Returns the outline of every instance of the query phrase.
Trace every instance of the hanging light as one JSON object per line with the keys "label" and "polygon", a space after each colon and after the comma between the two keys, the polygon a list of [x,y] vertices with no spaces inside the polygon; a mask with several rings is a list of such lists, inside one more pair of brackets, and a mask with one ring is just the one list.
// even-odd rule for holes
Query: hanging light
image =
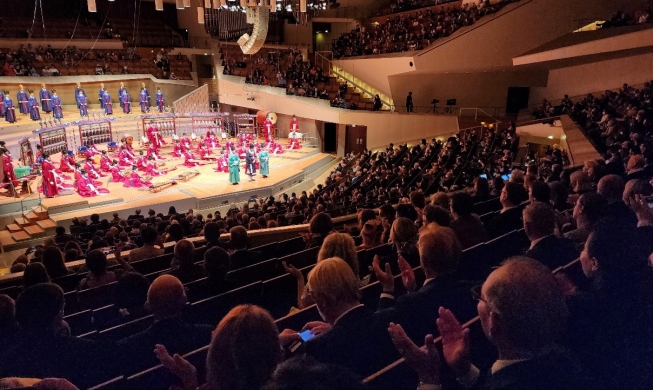
{"label": "hanging light", "polygon": [[305,13],[307,10],[307,0],[300,0],[300,12]]}
{"label": "hanging light", "polygon": [[204,7],[200,7],[202,6],[198,7],[197,8],[198,22],[199,24],[203,24],[205,23],[204,12]]}
{"label": "hanging light", "polygon": [[88,12],[93,12],[93,13],[97,12],[96,1],[94,0],[87,0],[88,8]]}
{"label": "hanging light", "polygon": [[176,9],[184,9],[184,1],[182,0],[176,0]]}
{"label": "hanging light", "polygon": [[[158,11],[163,11],[164,9],[163,4],[163,0],[155,0],[155,9]],[[112,0],[111,0],[109,1],[114,1]]]}
{"label": "hanging light", "polygon": [[220,0],[213,0],[213,9],[219,9],[220,5]]}
{"label": "hanging light", "polygon": [[210,9],[212,5],[211,2],[211,0],[204,0],[204,8],[208,8]]}
{"label": "hanging light", "polygon": [[276,0],[270,0],[270,12],[274,13],[275,11],[276,13]]}
{"label": "hanging light", "polygon": [[192,7],[191,6],[191,0],[183,0],[184,6],[186,8]]}
{"label": "hanging light", "polygon": [[246,8],[247,6],[248,1],[246,0],[240,0],[240,5],[242,8]]}

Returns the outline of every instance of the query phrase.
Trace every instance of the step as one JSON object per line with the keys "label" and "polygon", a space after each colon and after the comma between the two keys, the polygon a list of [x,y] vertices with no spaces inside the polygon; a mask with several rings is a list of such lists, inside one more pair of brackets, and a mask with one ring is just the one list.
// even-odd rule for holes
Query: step
{"label": "step", "polygon": [[3,230],[5,231],[0,231],[0,245],[5,246],[12,245],[16,243],[16,241],[12,238],[11,233],[7,230]]}
{"label": "step", "polygon": [[26,233],[33,237],[45,236],[45,230],[40,227],[36,225],[32,225],[30,226],[25,226],[24,229]]}
{"label": "step", "polygon": [[31,239],[31,237],[27,232],[23,231],[19,231],[15,232],[11,232],[10,234],[14,241],[22,241],[26,240]]}
{"label": "step", "polygon": [[28,212],[23,215],[24,219],[28,220],[30,224],[35,224],[39,218],[37,214],[33,212]]}
{"label": "step", "polygon": [[11,232],[20,231],[22,231],[22,227],[16,224],[11,224],[7,225],[7,230]]}
{"label": "step", "polygon": [[15,224],[21,226],[21,227],[23,226],[30,225],[30,221],[22,217],[18,217],[14,219]]}
{"label": "step", "polygon": [[45,230],[53,228],[56,228],[57,225],[55,221],[51,219],[44,219],[46,220],[41,220],[36,222],[36,224],[40,227]]}
{"label": "step", "polygon": [[49,218],[49,215],[47,209],[41,206],[36,206],[32,208],[32,212],[33,212],[38,216],[38,220],[44,220]]}

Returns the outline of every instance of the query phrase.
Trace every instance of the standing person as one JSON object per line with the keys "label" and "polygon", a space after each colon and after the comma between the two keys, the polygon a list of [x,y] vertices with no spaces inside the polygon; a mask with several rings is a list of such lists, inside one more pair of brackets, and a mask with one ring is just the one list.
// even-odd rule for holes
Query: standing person
{"label": "standing person", "polygon": [[265,131],[266,142],[271,142],[273,137],[272,135],[273,133],[273,127],[274,125],[270,117],[270,114],[268,113],[265,120],[263,124]]}
{"label": "standing person", "polygon": [[6,112],[5,100],[5,96],[4,92],[0,90],[0,116],[5,116]]}
{"label": "standing person", "polygon": [[104,90],[103,98],[104,104],[105,115],[109,115],[113,114],[111,97],[108,91],[109,90]]}
{"label": "standing person", "polygon": [[380,111],[382,104],[380,97],[378,94],[376,94],[373,101],[373,111]]}
{"label": "standing person", "polygon": [[39,93],[42,108],[45,113],[49,113],[52,112],[52,98],[50,92],[46,87],[46,86],[45,82],[41,84],[41,89]]}
{"label": "standing person", "polygon": [[45,196],[49,198],[54,197],[58,195],[58,188],[54,174],[54,167],[48,154],[44,152],[43,156],[42,169],[42,190]]}
{"label": "standing person", "polygon": [[104,109],[104,96],[105,90],[104,85],[105,84],[101,83],[100,88],[98,93],[100,105],[100,108]]}
{"label": "standing person", "polygon": [[29,96],[28,101],[30,118],[34,121],[40,120],[41,119],[39,109],[39,103],[34,94],[32,90],[29,90]]}
{"label": "standing person", "polygon": [[294,114],[290,123],[290,131],[293,132],[299,131],[299,122],[295,115]]}
{"label": "standing person", "polygon": [[130,96],[126,88],[124,88],[121,94],[121,104],[123,111],[123,113],[128,114],[131,112],[131,107]]}
{"label": "standing person", "polygon": [[151,105],[151,96],[148,89],[147,88],[145,82],[142,82],[141,91],[143,91],[147,97],[147,107],[149,108]]}
{"label": "standing person", "polygon": [[414,107],[413,103],[412,92],[409,92],[407,97],[406,98],[406,108],[407,112],[414,112]]}
{"label": "standing person", "polygon": [[260,172],[263,178],[267,178],[269,174],[269,159],[268,146],[266,143],[259,154],[260,168]]}
{"label": "standing person", "polygon": [[52,109],[53,117],[57,119],[63,119],[62,102],[55,89],[53,89],[52,92],[52,99],[51,97]]}
{"label": "standing person", "polygon": [[80,106],[78,98],[78,97],[80,93],[85,97],[87,96],[85,90],[82,88],[80,83],[78,82],[77,82],[75,90],[75,97],[77,101],[77,106],[79,110]]}
{"label": "standing person", "polygon": [[18,184],[14,169],[11,156],[9,150],[4,147],[4,141],[0,147],[0,154],[2,157],[3,170],[5,174],[4,176],[3,183],[11,183],[10,192],[9,196],[14,196],[15,186]]}
{"label": "standing person", "polygon": [[256,175],[256,152],[254,149],[254,145],[250,144],[248,149],[246,153],[246,174],[249,175],[249,182],[254,181],[253,176]]}
{"label": "standing person", "polygon": [[119,87],[118,92],[119,103],[122,108],[123,105],[123,91],[126,91],[126,87],[125,87],[123,82],[121,82]]}
{"label": "standing person", "polygon": [[28,96],[24,89],[23,84],[19,85],[19,90],[17,94],[17,102],[19,105],[19,112],[22,114],[27,114],[29,113],[28,102]]}
{"label": "standing person", "polygon": [[229,167],[229,180],[231,184],[236,185],[240,182],[240,159],[237,153],[235,153],[235,149],[236,148],[232,147],[230,155],[228,159]]}
{"label": "standing person", "polygon": [[9,95],[9,91],[5,89],[4,93],[5,93],[4,103],[5,111],[5,120],[10,123],[12,123],[16,122],[15,108],[14,107],[13,102]]}
{"label": "standing person", "polygon": [[155,96],[156,104],[160,113],[164,112],[165,106],[165,99],[160,87],[158,87]]}
{"label": "standing person", "polygon": [[142,113],[146,113],[147,112],[149,108],[148,101],[148,97],[147,92],[143,89],[142,89],[139,95],[139,102]]}
{"label": "standing person", "polygon": [[87,98],[84,93],[82,89],[78,91],[77,99],[77,103],[80,111],[80,115],[82,118],[87,117],[88,117],[88,103]]}

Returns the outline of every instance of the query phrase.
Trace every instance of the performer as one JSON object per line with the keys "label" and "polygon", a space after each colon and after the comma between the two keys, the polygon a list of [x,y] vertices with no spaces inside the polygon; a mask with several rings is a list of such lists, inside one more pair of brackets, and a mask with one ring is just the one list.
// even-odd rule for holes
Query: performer
{"label": "performer", "polygon": [[246,153],[246,173],[249,177],[249,182],[254,181],[253,176],[256,175],[256,153],[254,149],[254,145],[250,143],[249,149]]}
{"label": "performer", "polygon": [[99,172],[98,172],[93,164],[93,159],[91,158],[87,158],[84,167],[89,177],[93,180],[97,180],[101,178],[107,176],[103,174]]}
{"label": "performer", "polygon": [[181,144],[179,139],[175,139],[174,142],[173,150],[172,155],[174,157],[182,157],[182,149]]}
{"label": "performer", "polygon": [[229,164],[224,150],[223,150],[217,161],[217,168],[214,170],[217,172],[229,173]]}
{"label": "performer", "polygon": [[80,115],[82,118],[87,117],[88,117],[88,102],[87,98],[83,92],[83,90],[80,90],[77,95],[77,101],[78,107],[80,111]]}
{"label": "performer", "polygon": [[77,82],[76,84],[75,93],[75,97],[77,101],[77,106],[79,110],[80,108],[80,104],[78,96],[80,95],[80,93],[85,97],[87,96],[85,91],[81,86],[80,82]]}
{"label": "performer", "polygon": [[267,176],[269,173],[269,154],[267,150],[268,149],[267,145],[264,145],[261,151],[258,156],[259,157],[260,165],[260,172],[263,178],[267,178]]}
{"label": "performer", "polygon": [[190,138],[188,137],[186,133],[182,133],[183,136],[180,141],[181,142],[182,152],[182,153],[187,150],[190,150],[192,147],[192,142]]}
{"label": "performer", "polygon": [[62,102],[55,89],[53,89],[52,92],[52,99],[51,97],[52,109],[53,117],[57,119],[63,119]]}
{"label": "performer", "polygon": [[105,108],[104,93],[105,92],[104,83],[101,83],[100,88],[98,94],[100,104],[100,108],[103,109]]}
{"label": "performer", "polygon": [[17,94],[17,104],[19,104],[19,112],[22,114],[28,114],[29,112],[28,101],[28,96],[24,89],[23,84],[19,85],[19,90]]}
{"label": "performer", "polygon": [[146,154],[147,158],[152,157],[156,160],[162,160],[166,158],[161,157],[156,149],[154,148],[152,144],[150,144],[147,149],[147,153]]}
{"label": "performer", "polygon": [[133,187],[137,188],[148,187],[152,184],[148,181],[144,181],[138,173],[137,166],[132,166],[132,170],[131,175],[127,176],[123,183],[123,187]]}
{"label": "performer", "polygon": [[147,97],[147,107],[149,108],[151,105],[151,97],[148,89],[146,86],[145,82],[142,82],[141,87],[141,91],[145,92],[145,93]]}
{"label": "performer", "polygon": [[4,91],[5,95],[4,101],[5,113],[5,120],[10,123],[12,123],[16,122],[15,108],[14,107],[13,102],[9,95],[9,91],[6,90]]}
{"label": "performer", "polygon": [[301,146],[300,141],[298,137],[298,133],[293,130],[289,134],[289,142],[288,149],[301,149]]}
{"label": "performer", "polygon": [[58,195],[59,191],[54,173],[55,169],[48,154],[43,154],[42,171],[42,184],[41,188],[45,196],[49,198],[54,197]]}
{"label": "performer", "polygon": [[139,151],[139,156],[134,159],[135,163],[135,164],[139,170],[144,171],[145,171],[147,163],[147,159],[146,156],[143,155],[143,150]]}
{"label": "performer", "polygon": [[124,82],[120,82],[120,86],[118,90],[118,93],[119,103],[122,108],[123,104],[123,100],[122,95],[123,97],[123,91],[126,91],[126,87],[124,86]]}
{"label": "performer", "polygon": [[87,146],[88,150],[92,153],[92,156],[98,155],[102,153],[94,144],[89,144],[91,145]]}
{"label": "performer", "polygon": [[185,160],[183,164],[180,164],[187,167],[195,167],[199,165],[201,165],[197,162],[192,160],[195,160],[195,156],[191,153],[190,149],[185,152],[181,154],[183,155]]}
{"label": "performer", "polygon": [[240,182],[240,159],[232,148],[232,152],[228,158],[229,168],[229,179],[231,184],[236,185]]}
{"label": "performer", "polygon": [[160,113],[164,112],[165,108],[165,103],[164,96],[162,92],[160,87],[157,87],[157,91],[155,95],[156,104]]}
{"label": "performer", "polygon": [[105,115],[111,115],[113,114],[111,97],[108,91],[109,90],[104,90],[103,98],[104,104]]}
{"label": "performer", "polygon": [[49,113],[52,112],[52,97],[49,90],[46,88],[46,84],[42,82],[41,87],[39,94],[42,108],[45,113]]}
{"label": "performer", "polygon": [[264,121],[263,126],[265,130],[265,136],[266,142],[271,142],[273,138],[273,129],[274,125],[270,117],[270,114],[268,113],[265,120]]}
{"label": "performer", "polygon": [[3,116],[4,118],[6,111],[5,100],[5,96],[4,91],[0,91],[0,116]]}
{"label": "performer", "polygon": [[221,146],[220,145],[219,141],[215,135],[212,131],[207,131],[206,137],[204,140],[205,143],[208,148],[211,149],[219,148]]}
{"label": "performer", "polygon": [[145,171],[147,175],[152,176],[161,176],[167,174],[167,171],[159,171],[156,164],[155,159],[153,156],[148,156],[148,162],[145,167]]}
{"label": "performer", "polygon": [[119,164],[117,160],[113,160],[110,168],[110,172],[112,176],[109,180],[109,182],[122,183],[124,182],[126,178],[123,174],[120,168]]}
{"label": "performer", "polygon": [[2,157],[4,176],[3,183],[12,185],[7,187],[9,191],[9,196],[15,196],[15,188],[18,183],[15,173],[14,169],[11,155],[9,151],[5,146],[4,141],[0,145],[0,154]]}
{"label": "performer", "polygon": [[89,179],[85,170],[76,170],[75,174],[77,190],[78,194],[83,197],[91,197],[98,196],[101,194],[106,194],[110,192],[105,189],[97,187],[92,181],[93,180]]}
{"label": "performer", "polygon": [[37,121],[42,119],[41,118],[39,110],[39,103],[38,101],[34,95],[32,90],[29,90],[29,94],[28,103],[30,112],[30,117],[33,121]]}
{"label": "performer", "polygon": [[59,170],[62,172],[73,172],[74,163],[71,165],[69,161],[67,152],[66,151],[62,151],[61,156]]}
{"label": "performer", "polygon": [[201,159],[209,159],[209,157],[211,154],[211,150],[203,143],[198,143],[197,153],[199,154]]}
{"label": "performer", "polygon": [[149,140],[150,145],[151,145],[157,150],[164,144],[163,139],[158,130],[153,121],[150,121],[149,127],[148,127],[146,131],[148,140]]}
{"label": "performer", "polygon": [[293,115],[289,127],[290,131],[299,131],[299,122],[295,115]]}
{"label": "performer", "polygon": [[142,113],[146,113],[149,109],[148,100],[148,96],[146,92],[142,89],[139,95],[139,102]]}
{"label": "performer", "polygon": [[135,156],[128,151],[126,145],[122,144],[121,147],[119,154],[119,162],[121,166],[133,166],[135,162],[134,159]]}
{"label": "performer", "polygon": [[122,92],[121,95],[121,105],[125,114],[127,114],[131,113],[131,107],[130,96],[125,88]]}
{"label": "performer", "polygon": [[112,163],[112,161],[105,150],[101,150],[100,165],[100,170],[103,172],[110,172]]}

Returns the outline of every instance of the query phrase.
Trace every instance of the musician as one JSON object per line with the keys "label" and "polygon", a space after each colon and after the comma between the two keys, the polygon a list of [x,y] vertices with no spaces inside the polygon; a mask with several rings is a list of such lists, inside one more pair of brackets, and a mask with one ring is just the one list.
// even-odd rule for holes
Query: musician
{"label": "musician", "polygon": [[108,90],[104,90],[103,97],[104,105],[105,115],[111,115],[113,114],[112,105],[112,100]]}
{"label": "musician", "polygon": [[43,154],[42,173],[42,183],[41,188],[44,195],[49,198],[57,196],[59,193],[59,191],[54,173],[55,168],[48,154]]}
{"label": "musician", "polygon": [[139,102],[142,113],[146,113],[149,109],[148,100],[148,96],[146,92],[142,89],[139,95]]}
{"label": "musician", "polygon": [[60,162],[59,170],[62,172],[73,172],[74,163],[71,165],[69,162],[68,156],[66,151],[62,151],[61,155]]}
{"label": "musician", "polygon": [[269,156],[268,149],[267,145],[264,145],[261,151],[258,156],[259,157],[260,167],[260,172],[263,178],[267,178],[267,177],[269,173]]}
{"label": "musician", "polygon": [[127,150],[127,146],[123,144],[121,147],[119,154],[119,162],[121,166],[130,166],[134,165],[134,158],[136,157]]}
{"label": "musician", "polygon": [[294,130],[289,133],[289,143],[290,141],[288,148],[291,149],[301,149],[301,145],[298,137],[298,133]]}
{"label": "musician", "polygon": [[93,144],[91,144],[87,146],[88,150],[92,153],[93,156],[101,154],[101,151]]}
{"label": "musician", "polygon": [[126,150],[131,159],[135,159],[136,157],[133,150],[131,144],[132,146],[133,139],[130,135],[125,135],[125,137],[120,141],[124,143]]}
{"label": "musician", "polygon": [[88,102],[87,98],[83,92],[83,90],[80,90],[77,95],[77,103],[80,111],[80,115],[82,118],[87,117],[88,117]]}
{"label": "musician", "polygon": [[6,112],[5,103],[5,92],[0,90],[0,116],[2,116],[4,117]]}
{"label": "musician", "polygon": [[192,146],[192,142],[190,138],[187,135],[187,133],[182,133],[183,137],[180,139],[182,150],[181,148],[182,153],[186,151],[187,151],[191,150]]}
{"label": "musician", "polygon": [[93,159],[89,157],[89,158],[86,159],[84,167],[88,175],[92,180],[96,180],[102,177],[104,177],[107,175],[102,174],[96,170],[96,169],[93,164]]}
{"label": "musician", "polygon": [[145,167],[145,171],[148,176],[161,176],[167,174],[167,171],[159,171],[156,164],[155,159],[153,156],[148,156],[148,162]]}
{"label": "musician", "polygon": [[138,172],[138,168],[135,164],[133,167],[132,165],[132,170],[131,174],[127,177],[123,183],[123,187],[133,187],[137,188],[148,187],[152,184],[150,182],[141,178]]}
{"label": "musician", "polygon": [[76,170],[75,175],[77,190],[78,194],[83,197],[91,197],[98,196],[101,194],[105,194],[109,193],[109,191],[98,186],[88,177],[86,171],[82,169],[83,170]]}
{"label": "musician", "polygon": [[120,86],[118,90],[118,94],[119,102],[120,106],[123,107],[123,91],[126,91],[126,87],[124,86],[124,82],[120,82]]}
{"label": "musician", "polygon": [[35,160],[37,164],[40,164],[43,160],[43,150],[41,145],[40,144],[36,144],[37,154],[36,152]]}
{"label": "musician", "polygon": [[80,106],[79,98],[80,94],[84,97],[86,97],[87,96],[85,91],[81,86],[80,82],[77,82],[77,84],[75,90],[75,95],[74,95],[77,101],[77,105],[78,109],[82,108]]}
{"label": "musician", "polygon": [[8,149],[4,147],[5,143],[0,144],[0,154],[2,157],[3,168],[4,174],[3,183],[12,185],[7,187],[9,191],[9,196],[14,196],[14,190],[18,183],[15,173],[14,169],[11,155]]}
{"label": "musician", "polygon": [[159,155],[158,152],[151,143],[148,146],[146,154],[146,158],[153,157],[156,161],[165,159]]}
{"label": "musician", "polygon": [[179,139],[174,139],[174,143],[172,155],[174,157],[182,157],[182,144],[181,144]]}
{"label": "musician", "polygon": [[5,96],[4,100],[5,114],[5,120],[10,123],[12,123],[16,122],[15,108],[14,107],[13,102],[9,95],[9,91],[5,90],[4,92]]}
{"label": "musician", "polygon": [[111,171],[112,161],[105,150],[101,150],[100,165],[100,170],[107,173]]}
{"label": "musician", "polygon": [[188,150],[182,154],[185,160],[183,164],[180,164],[187,167],[195,167],[199,165],[201,165],[196,160],[194,155],[189,151],[191,150]]}
{"label": "musician", "polygon": [[42,82],[41,86],[41,90],[39,92],[39,96],[42,108],[45,113],[49,113],[52,111],[52,107],[51,96],[50,91],[46,88],[46,84]]}
{"label": "musician", "polygon": [[270,142],[273,138],[273,129],[274,125],[270,116],[270,112],[266,115],[266,119],[265,119],[263,124],[265,131],[266,142]]}
{"label": "musician", "polygon": [[117,160],[113,160],[110,167],[110,172],[112,176],[109,180],[109,182],[122,183],[124,182],[126,178],[123,174],[120,168],[119,162]]}
{"label": "musician", "polygon": [[142,82],[141,87],[141,91],[144,92],[147,97],[147,107],[149,108],[151,105],[151,97],[149,91],[146,86],[145,82]]}
{"label": "musician", "polygon": [[163,93],[161,92],[161,88],[157,86],[157,91],[155,95],[155,99],[158,110],[162,113],[165,109],[165,102]]}
{"label": "musician", "polygon": [[294,131],[299,131],[299,122],[295,115],[293,115],[290,124],[289,129],[291,132]]}
{"label": "musician", "polygon": [[146,130],[146,135],[150,145],[156,150],[157,150],[162,146],[163,140],[161,136],[158,132],[158,130],[155,126],[153,121],[150,121],[148,128]]}
{"label": "musician", "polygon": [[27,93],[24,90],[24,88],[22,84],[19,85],[19,90],[17,94],[17,102],[19,106],[19,112],[22,114],[29,114],[28,97]]}
{"label": "musician", "polygon": [[34,95],[33,90],[29,90],[29,96],[28,101],[30,120],[31,118],[34,122],[35,121],[41,120],[41,118],[39,110],[39,103],[37,99]]}
{"label": "musician", "polygon": [[203,143],[199,143],[198,145],[197,152],[199,155],[201,159],[209,159],[209,157],[212,154],[210,149]]}
{"label": "musician", "polygon": [[51,97],[52,107],[53,117],[57,119],[63,119],[62,103],[61,99],[57,94],[56,89],[53,89],[52,92],[52,99]]}
{"label": "musician", "polygon": [[233,148],[230,155],[228,159],[229,169],[229,180],[231,184],[236,185],[240,182],[240,159]]}
{"label": "musician", "polygon": [[121,104],[123,111],[124,114],[128,114],[131,113],[131,107],[130,96],[126,88],[124,88],[120,96]]}
{"label": "musician", "polygon": [[139,151],[139,156],[134,159],[135,163],[135,164],[139,170],[144,171],[145,171],[147,163],[147,157],[143,155],[143,150]]}
{"label": "musician", "polygon": [[217,160],[217,168],[214,170],[217,172],[229,173],[229,165],[227,157],[224,150],[220,152],[222,153],[221,154]]}
{"label": "musician", "polygon": [[98,94],[100,106],[101,109],[104,109],[105,107],[104,93],[105,91],[104,83],[101,83],[100,88]]}
{"label": "musician", "polygon": [[204,140],[204,142],[209,149],[211,149],[220,148],[220,144],[219,141],[215,135],[213,131],[207,131],[206,136]]}
{"label": "musician", "polygon": [[283,154],[284,152],[283,146],[280,143],[273,141],[269,146],[270,153],[277,154]]}
{"label": "musician", "polygon": [[254,149],[254,144],[249,144],[249,150],[246,151],[246,173],[249,177],[249,182],[254,181],[253,175],[254,177],[256,174],[256,161],[257,159],[256,152]]}

